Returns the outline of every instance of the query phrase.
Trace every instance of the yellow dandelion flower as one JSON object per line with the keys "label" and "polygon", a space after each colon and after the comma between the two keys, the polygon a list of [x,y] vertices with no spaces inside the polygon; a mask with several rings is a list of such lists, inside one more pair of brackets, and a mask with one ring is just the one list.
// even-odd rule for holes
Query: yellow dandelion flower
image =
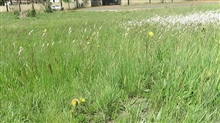
{"label": "yellow dandelion flower", "polygon": [[80,101],[77,99],[73,99],[71,103],[74,107],[75,106],[78,105]]}
{"label": "yellow dandelion flower", "polygon": [[85,98],[80,98],[80,102],[83,103],[85,103],[86,102]]}
{"label": "yellow dandelion flower", "polygon": [[149,37],[153,37],[154,35],[155,34],[151,31],[147,33],[149,34],[148,35]]}

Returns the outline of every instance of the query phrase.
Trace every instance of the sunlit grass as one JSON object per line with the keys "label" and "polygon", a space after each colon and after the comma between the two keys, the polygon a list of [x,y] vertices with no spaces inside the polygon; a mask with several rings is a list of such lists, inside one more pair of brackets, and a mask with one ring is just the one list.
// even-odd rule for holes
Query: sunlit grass
{"label": "sunlit grass", "polygon": [[[13,14],[1,13],[1,26],[0,30],[1,34],[0,88],[0,119],[4,122],[105,122],[131,122],[131,123],[144,121],[149,122],[219,122],[220,89],[220,37],[219,28],[216,23],[206,24],[199,25],[195,28],[191,26],[184,27],[184,30],[171,28],[156,23],[149,23],[136,27],[126,27],[126,23],[135,19],[140,20],[153,17],[157,14],[163,16],[174,15],[184,14],[199,11],[217,10],[219,5],[211,5],[207,6],[203,6],[176,8],[169,8],[129,12],[55,12],[50,14],[42,13],[37,13],[37,17],[20,20],[15,18]],[[86,99],[86,102],[73,108],[72,99]],[[123,27],[120,24],[125,23]]]}

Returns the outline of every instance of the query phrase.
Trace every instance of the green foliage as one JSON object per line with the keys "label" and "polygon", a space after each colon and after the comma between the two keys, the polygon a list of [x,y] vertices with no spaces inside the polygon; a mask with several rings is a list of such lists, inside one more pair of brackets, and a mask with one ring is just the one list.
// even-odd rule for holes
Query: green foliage
{"label": "green foliage", "polygon": [[20,15],[20,11],[16,10],[17,11],[13,11],[13,13],[15,16],[19,16]]}
{"label": "green foliage", "polygon": [[68,3],[72,1],[73,0],[63,0],[63,1]]}
{"label": "green foliage", "polygon": [[3,6],[4,5],[4,1],[2,0],[0,0],[0,5]]}
{"label": "green foliage", "polygon": [[53,11],[51,8],[51,6],[49,4],[45,6],[45,10],[43,10],[47,13],[52,13]]}
{"label": "green foliage", "polygon": [[28,10],[27,15],[29,17],[36,17],[36,11],[37,10],[33,9],[29,11]]}

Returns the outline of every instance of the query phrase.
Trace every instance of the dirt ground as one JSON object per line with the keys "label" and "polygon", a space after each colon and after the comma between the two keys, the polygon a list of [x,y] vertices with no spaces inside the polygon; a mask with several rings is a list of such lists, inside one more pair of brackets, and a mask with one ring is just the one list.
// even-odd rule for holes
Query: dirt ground
{"label": "dirt ground", "polygon": [[149,9],[160,8],[171,7],[188,6],[194,6],[204,4],[204,5],[207,4],[219,4],[220,7],[220,2],[219,0],[213,1],[207,0],[205,1],[189,1],[183,2],[163,3],[155,3],[139,5],[133,5],[125,6],[115,5],[105,6],[101,6],[86,8],[79,9],[76,11],[121,11],[136,10]]}

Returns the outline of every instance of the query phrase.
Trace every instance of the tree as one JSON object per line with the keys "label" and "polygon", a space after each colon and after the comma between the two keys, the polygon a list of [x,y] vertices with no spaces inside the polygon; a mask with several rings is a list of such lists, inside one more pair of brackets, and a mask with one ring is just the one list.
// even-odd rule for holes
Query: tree
{"label": "tree", "polygon": [[4,0],[0,0],[0,6],[4,6]]}

